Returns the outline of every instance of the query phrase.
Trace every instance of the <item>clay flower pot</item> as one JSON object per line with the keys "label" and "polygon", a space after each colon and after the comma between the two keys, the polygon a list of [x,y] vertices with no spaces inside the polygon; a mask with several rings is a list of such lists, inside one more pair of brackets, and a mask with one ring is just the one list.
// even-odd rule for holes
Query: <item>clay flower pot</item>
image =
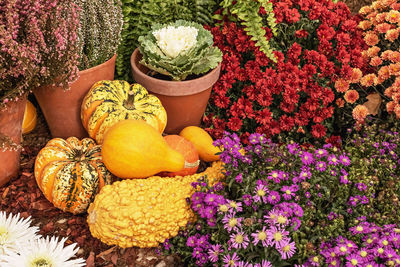
{"label": "clay flower pot", "polygon": [[[10,138],[14,143],[14,144],[19,146],[21,142],[22,128],[22,123],[24,115],[26,104],[26,96],[24,96],[17,101],[12,101],[8,103],[5,108],[0,109],[0,135],[4,135]],[[0,186],[2,186],[8,182],[12,178],[18,175],[19,170],[20,166],[20,155],[21,149],[17,148],[7,149],[7,147],[3,148],[0,147]]]}
{"label": "clay flower pot", "polygon": [[70,85],[70,90],[65,91],[61,88],[50,86],[46,86],[35,89],[34,94],[40,106],[49,127],[52,137],[56,137],[67,138],[73,136],[81,139],[88,136],[88,135],[82,124],[80,114],[82,100],[94,83],[101,80],[113,80],[114,77],[116,54],[112,58],[104,63],[86,70],[80,71],[78,79]]}
{"label": "clay flower pot", "polygon": [[132,73],[135,81],[143,86],[152,94],[159,98],[167,113],[167,124],[164,132],[171,134],[177,134],[187,126],[199,126],[210,96],[212,87],[218,79],[220,74],[221,64],[211,71],[202,77],[191,80],[179,81],[170,81],[157,79],[146,74],[151,70],[139,63],[142,56],[137,47],[131,57],[131,61]]}

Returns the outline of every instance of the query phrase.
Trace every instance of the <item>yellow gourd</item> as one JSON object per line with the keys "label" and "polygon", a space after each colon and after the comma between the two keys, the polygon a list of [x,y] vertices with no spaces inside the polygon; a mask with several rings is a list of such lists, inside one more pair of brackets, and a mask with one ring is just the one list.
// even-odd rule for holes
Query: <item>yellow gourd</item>
{"label": "yellow gourd", "polygon": [[199,155],[200,159],[206,162],[210,162],[219,160],[219,155],[215,154],[222,151],[219,148],[213,145],[213,140],[211,136],[203,129],[199,127],[195,126],[188,126],[182,130],[179,134],[181,136],[193,143],[196,148]]}
{"label": "yellow gourd", "polygon": [[116,176],[122,178],[145,178],[164,171],[172,172],[181,171],[184,167],[184,158],[182,154],[169,147],[167,143],[158,131],[144,121],[128,119],[117,123],[110,128],[105,134],[102,146],[102,153],[103,161],[108,170]]}
{"label": "yellow gourd", "polygon": [[223,178],[223,169],[222,162],[219,161],[214,163],[202,173],[186,176],[177,176],[169,178],[155,176],[145,179],[131,179],[119,181],[112,184],[104,186],[93,202],[89,207],[87,220],[91,234],[105,243],[109,245],[117,245],[123,248],[136,246],[141,248],[148,247],[156,247],[166,239],[177,235],[180,228],[185,226],[188,222],[193,220],[193,214],[187,201],[195,191],[195,189],[190,184],[205,176],[211,185]]}
{"label": "yellow gourd", "polygon": [[35,106],[28,100],[27,99],[24,115],[22,127],[22,134],[26,134],[30,132],[36,127],[37,121],[37,114]]}

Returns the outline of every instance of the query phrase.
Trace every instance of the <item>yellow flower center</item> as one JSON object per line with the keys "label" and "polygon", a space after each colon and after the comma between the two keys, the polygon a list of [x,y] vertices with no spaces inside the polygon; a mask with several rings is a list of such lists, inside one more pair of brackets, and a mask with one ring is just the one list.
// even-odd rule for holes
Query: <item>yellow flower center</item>
{"label": "yellow flower center", "polygon": [[351,263],[354,267],[355,266],[358,264],[358,261],[355,259],[351,259]]}
{"label": "yellow flower center", "polygon": [[337,264],[336,260],[333,260],[330,264],[334,266],[338,265]]}
{"label": "yellow flower center", "polygon": [[362,232],[363,231],[363,227],[361,226],[357,226],[356,229],[358,232]]}
{"label": "yellow flower center", "polygon": [[244,240],[243,235],[239,234],[237,234],[235,238],[235,242],[239,244],[243,243]]}
{"label": "yellow flower center", "polygon": [[272,175],[275,179],[276,177],[277,179],[278,175],[277,173],[273,173]]}
{"label": "yellow flower center", "polygon": [[258,239],[262,241],[266,239],[267,237],[266,233],[264,231],[260,231],[258,234]]}
{"label": "yellow flower center", "polygon": [[335,158],[336,157],[332,158],[332,162],[336,162],[338,160]]}
{"label": "yellow flower center", "polygon": [[237,208],[237,203],[233,201],[232,201],[229,203],[231,207],[236,208]]}
{"label": "yellow flower center", "polygon": [[276,196],[274,195],[270,197],[272,198],[270,199],[275,200],[276,198]]}
{"label": "yellow flower center", "polygon": [[277,222],[280,224],[285,224],[287,222],[287,218],[285,216],[279,215],[277,218]]}
{"label": "yellow flower center", "polygon": [[211,202],[215,200],[213,199],[215,198],[211,197],[209,198],[209,202]]}
{"label": "yellow flower center", "polygon": [[290,245],[285,245],[287,246],[282,247],[282,251],[285,252],[289,252],[290,250]]}
{"label": "yellow flower center", "polygon": [[378,248],[377,252],[380,254],[382,254],[384,251],[384,249],[382,248]]}
{"label": "yellow flower center", "polygon": [[389,244],[387,240],[383,240],[382,243],[385,247],[386,246]]}
{"label": "yellow flower center", "polygon": [[368,238],[367,241],[368,244],[370,244],[374,241],[370,238]]}
{"label": "yellow flower center", "polygon": [[361,251],[360,253],[361,257],[366,257],[367,256],[367,252],[365,251]]}
{"label": "yellow flower center", "polygon": [[266,194],[264,190],[260,189],[257,191],[257,195],[260,196],[265,196],[265,194]]}
{"label": "yellow flower center", "polygon": [[286,190],[285,192],[288,196],[289,194],[290,196],[291,192],[290,190]]}
{"label": "yellow flower center", "polygon": [[398,228],[394,228],[394,232],[396,233],[400,233],[400,229]]}
{"label": "yellow flower center", "polygon": [[277,240],[278,242],[282,240],[283,238],[281,233],[280,232],[276,232],[273,236],[276,242]]}
{"label": "yellow flower center", "polygon": [[33,259],[33,260],[30,265],[32,267],[52,267],[53,265],[51,261],[49,259],[45,258],[37,258]]}
{"label": "yellow flower center", "polygon": [[227,212],[228,211],[228,207],[225,205],[220,205],[219,208],[219,210],[223,212]]}
{"label": "yellow flower center", "polygon": [[230,227],[232,227],[236,226],[237,222],[237,219],[235,218],[231,218],[230,220],[229,218],[229,223],[228,223]]}
{"label": "yellow flower center", "polygon": [[351,247],[352,249],[353,245],[352,243],[348,243],[347,245],[350,249]]}
{"label": "yellow flower center", "polygon": [[229,266],[235,266],[235,262],[233,260],[229,260],[229,264],[228,262]]}
{"label": "yellow flower center", "polygon": [[312,260],[314,261],[312,262],[318,263],[319,262],[319,258],[316,256],[314,256]]}
{"label": "yellow flower center", "polygon": [[395,262],[391,260],[390,260],[388,261],[387,262],[388,266],[394,266],[395,264]]}
{"label": "yellow flower center", "polygon": [[271,214],[270,217],[273,221],[276,217],[276,215],[275,214]]}
{"label": "yellow flower center", "polygon": [[332,252],[330,253],[331,257],[335,257],[336,255],[336,253]]}
{"label": "yellow flower center", "polygon": [[341,252],[346,252],[347,250],[348,249],[344,246],[341,246],[340,249]]}

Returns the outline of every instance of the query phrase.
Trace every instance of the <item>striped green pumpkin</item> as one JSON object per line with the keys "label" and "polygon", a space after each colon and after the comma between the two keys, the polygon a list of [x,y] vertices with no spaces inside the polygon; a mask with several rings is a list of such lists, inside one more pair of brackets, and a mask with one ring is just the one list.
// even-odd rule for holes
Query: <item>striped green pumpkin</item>
{"label": "striped green pumpkin", "polygon": [[36,159],[34,172],[37,183],[39,187],[47,199],[54,204],[54,206],[62,210],[77,214],[85,212],[96,195],[104,185],[111,184],[112,178],[111,173],[107,170],[102,161],[101,152],[101,146],[97,145],[94,140],[87,138],[80,140],[75,137],[70,137],[65,140],[61,138],[55,138],[49,141],[46,145],[38,154]]}
{"label": "striped green pumpkin", "polygon": [[148,94],[147,90],[139,84],[134,84],[130,85],[128,82],[120,80],[111,81],[106,80],[95,83],[83,100],[81,111],[81,117],[83,125],[88,132],[90,137],[96,140],[98,144],[102,143],[105,132],[112,126],[119,121],[128,119],[143,120],[152,126],[161,133],[164,131],[167,121],[167,115],[165,110],[160,101],[156,96]]}

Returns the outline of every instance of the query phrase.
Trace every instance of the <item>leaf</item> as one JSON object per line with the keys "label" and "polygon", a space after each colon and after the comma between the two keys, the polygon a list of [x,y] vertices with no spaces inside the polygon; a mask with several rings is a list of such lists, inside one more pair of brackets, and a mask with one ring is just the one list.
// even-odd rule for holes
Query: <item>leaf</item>
{"label": "leaf", "polygon": [[368,100],[365,104],[364,102],[364,106],[366,106],[369,112],[369,114],[373,115],[377,115],[382,102],[382,99],[379,93],[372,93],[374,94],[369,94],[367,97]]}

